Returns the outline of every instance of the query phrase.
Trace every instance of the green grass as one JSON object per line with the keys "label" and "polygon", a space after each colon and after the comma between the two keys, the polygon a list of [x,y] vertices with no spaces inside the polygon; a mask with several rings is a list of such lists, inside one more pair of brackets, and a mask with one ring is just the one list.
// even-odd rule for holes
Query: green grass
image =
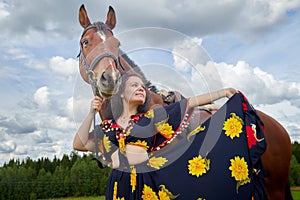
{"label": "green grass", "polygon": [[105,197],[103,196],[99,197],[71,197],[63,198],[59,198],[47,199],[50,200],[105,200]]}
{"label": "green grass", "polygon": [[292,190],[292,194],[293,200],[300,200],[300,190]]}

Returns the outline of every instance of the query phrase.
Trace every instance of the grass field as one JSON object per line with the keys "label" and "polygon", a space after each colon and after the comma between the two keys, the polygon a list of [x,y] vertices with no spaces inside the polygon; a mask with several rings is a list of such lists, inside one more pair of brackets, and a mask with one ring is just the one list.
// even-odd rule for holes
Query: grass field
{"label": "grass field", "polygon": [[99,197],[74,197],[60,198],[54,199],[56,198],[50,199],[46,199],[49,200],[105,200],[105,197],[103,196]]}
{"label": "grass field", "polygon": [[300,200],[300,191],[292,191],[293,200]]}
{"label": "grass field", "polygon": [[294,187],[296,188],[291,188],[293,199],[294,200],[300,200],[300,187]]}

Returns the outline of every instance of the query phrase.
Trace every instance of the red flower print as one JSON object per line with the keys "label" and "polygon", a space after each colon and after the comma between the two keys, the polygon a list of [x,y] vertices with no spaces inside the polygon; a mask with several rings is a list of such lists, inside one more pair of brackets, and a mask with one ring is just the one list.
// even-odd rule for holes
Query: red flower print
{"label": "red flower print", "polygon": [[246,126],[246,130],[248,142],[248,148],[251,149],[252,147],[252,146],[256,145],[256,140],[255,133],[251,126]]}

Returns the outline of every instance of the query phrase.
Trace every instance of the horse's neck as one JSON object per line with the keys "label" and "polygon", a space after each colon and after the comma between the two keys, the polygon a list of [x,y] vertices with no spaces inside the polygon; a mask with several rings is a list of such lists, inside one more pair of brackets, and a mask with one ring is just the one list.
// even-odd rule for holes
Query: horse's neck
{"label": "horse's neck", "polygon": [[124,70],[124,73],[126,73],[134,69],[133,68],[130,64],[129,64],[127,60],[126,60],[121,56],[119,59],[121,65],[123,70]]}
{"label": "horse's neck", "polygon": [[124,70],[124,73],[134,70],[134,71],[142,76],[144,80],[147,80],[144,74],[138,65],[135,64],[134,61],[133,61],[124,53],[120,50],[120,54],[119,59],[121,65]]}

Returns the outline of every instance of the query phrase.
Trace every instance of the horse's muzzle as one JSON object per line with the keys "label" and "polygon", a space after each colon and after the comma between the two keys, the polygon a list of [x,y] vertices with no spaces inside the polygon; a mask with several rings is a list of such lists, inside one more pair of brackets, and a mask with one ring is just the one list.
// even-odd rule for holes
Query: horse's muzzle
{"label": "horse's muzzle", "polygon": [[111,72],[105,71],[97,78],[97,82],[96,84],[97,88],[101,95],[102,96],[105,98],[109,98],[116,93],[117,93],[119,87],[120,81],[120,76],[119,72]]}

